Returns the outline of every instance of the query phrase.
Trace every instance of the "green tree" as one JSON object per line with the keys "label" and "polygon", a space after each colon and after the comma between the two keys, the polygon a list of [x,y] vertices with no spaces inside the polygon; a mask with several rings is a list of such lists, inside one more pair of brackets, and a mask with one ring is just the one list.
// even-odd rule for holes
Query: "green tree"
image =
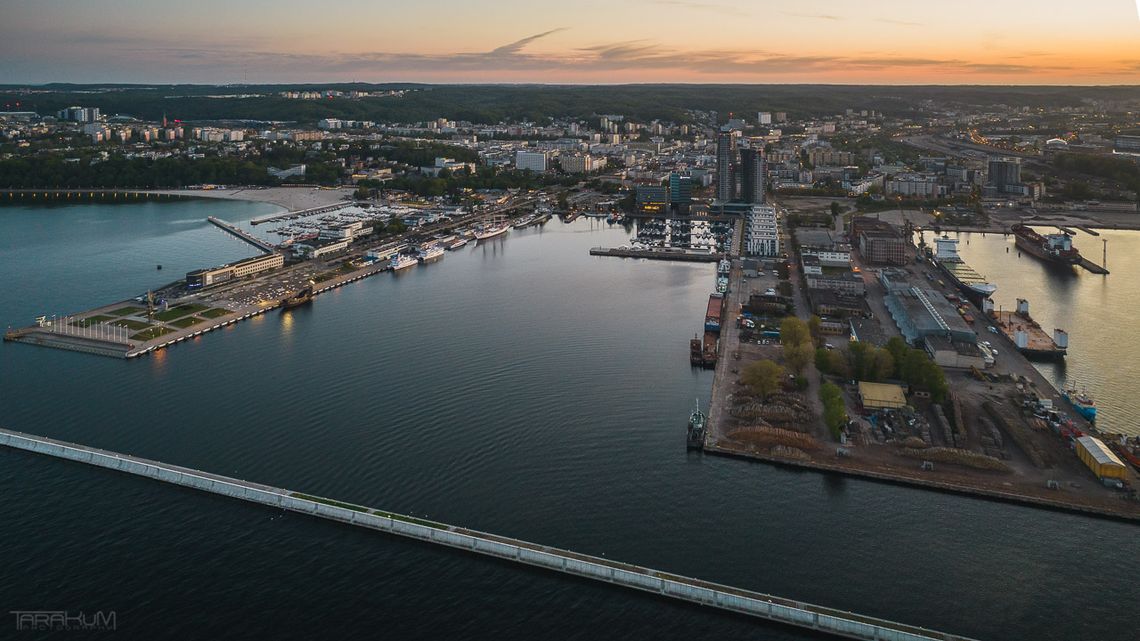
{"label": "green tree", "polygon": [[790,371],[798,376],[802,373],[804,369],[813,359],[813,351],[810,343],[799,343],[801,344],[783,345],[783,352],[784,361]]}
{"label": "green tree", "polygon": [[841,208],[838,202],[832,201],[830,205],[830,209],[831,215],[833,219],[838,217],[841,212]]}
{"label": "green tree", "polygon": [[780,330],[780,340],[785,346],[792,345],[798,345],[810,342],[810,333],[807,325],[797,317],[792,316],[782,319]]}
{"label": "green tree", "polygon": [[850,374],[847,358],[838,350],[830,350],[823,348],[818,348],[815,352],[815,365],[820,372],[845,379],[849,378]]}
{"label": "green tree", "polygon": [[817,343],[820,341],[822,334],[821,330],[822,326],[822,321],[820,317],[816,315],[812,315],[807,322],[808,329],[811,336]]}
{"label": "green tree", "polygon": [[890,376],[906,380],[901,370],[905,364],[907,353],[911,350],[902,337],[898,336],[894,336],[886,342],[885,348],[891,355],[894,367]]}
{"label": "green tree", "polygon": [[754,393],[762,398],[766,398],[779,389],[782,383],[785,372],[783,368],[772,360],[765,359],[749,364],[742,373],[741,380],[752,389]]}
{"label": "green tree", "polygon": [[823,416],[825,423],[834,437],[838,439],[847,420],[846,410],[841,391],[839,387],[829,382],[825,382],[820,388],[820,397],[824,407]]}

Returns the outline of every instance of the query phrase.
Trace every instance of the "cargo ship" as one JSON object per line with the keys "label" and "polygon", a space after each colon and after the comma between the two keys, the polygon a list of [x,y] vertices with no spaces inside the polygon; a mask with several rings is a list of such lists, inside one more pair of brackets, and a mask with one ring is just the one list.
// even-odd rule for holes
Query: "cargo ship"
{"label": "cargo ship", "polygon": [[976,303],[980,304],[982,300],[988,298],[996,291],[997,287],[963,261],[958,253],[958,240],[944,235],[935,240],[934,262],[940,269],[960,291]]}
{"label": "cargo ship", "polygon": [[706,313],[704,329],[709,332],[720,333],[721,325],[723,310],[723,294],[714,294],[710,295]]}
{"label": "cargo ship", "polygon": [[1097,414],[1097,408],[1092,398],[1084,391],[1078,392],[1074,385],[1073,387],[1068,387],[1062,391],[1062,397],[1073,406],[1078,413],[1087,420],[1091,422],[1095,422]]}
{"label": "cargo ship", "polygon": [[707,417],[699,408],[699,399],[689,418],[687,429],[687,449],[703,449],[707,421]]}
{"label": "cargo ship", "polygon": [[313,297],[313,287],[310,285],[281,300],[281,306],[283,310],[290,310],[310,302]]}
{"label": "cargo ship", "polygon": [[731,262],[727,259],[723,259],[719,261],[717,271],[718,274],[727,276],[731,271]]}
{"label": "cargo ship", "polygon": [[1069,234],[1063,233],[1043,235],[1023,224],[1015,224],[1010,228],[1015,237],[1015,243],[1018,248],[1040,259],[1054,264],[1069,265],[1081,263],[1081,256],[1079,252],[1072,244],[1072,240]]}
{"label": "cargo ship", "polygon": [[394,271],[398,271],[418,264],[418,258],[414,255],[400,253],[394,256],[389,263],[389,268]]}
{"label": "cargo ship", "polygon": [[[1017,299],[1016,311],[991,312],[999,330],[1010,339],[1021,353],[1030,358],[1045,359],[1055,359],[1064,357],[1067,353],[1068,339],[1067,332],[1059,328],[1054,330],[1054,336],[1050,337],[1029,314],[1029,302],[1024,299]],[[986,308],[992,308],[992,303],[987,303]]]}

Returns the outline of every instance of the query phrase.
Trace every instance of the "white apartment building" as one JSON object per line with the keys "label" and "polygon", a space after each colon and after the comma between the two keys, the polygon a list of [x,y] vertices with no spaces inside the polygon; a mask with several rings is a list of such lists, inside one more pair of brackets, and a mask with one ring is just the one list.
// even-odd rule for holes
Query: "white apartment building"
{"label": "white apartment building", "polygon": [[747,216],[745,231],[745,250],[748,255],[758,256],[773,257],[780,254],[780,246],[778,230],[778,214],[775,207],[764,205],[752,205]]}
{"label": "white apartment building", "polygon": [[549,156],[546,152],[535,152],[519,151],[516,154],[515,163],[517,170],[529,170],[537,172],[545,172],[548,166]]}

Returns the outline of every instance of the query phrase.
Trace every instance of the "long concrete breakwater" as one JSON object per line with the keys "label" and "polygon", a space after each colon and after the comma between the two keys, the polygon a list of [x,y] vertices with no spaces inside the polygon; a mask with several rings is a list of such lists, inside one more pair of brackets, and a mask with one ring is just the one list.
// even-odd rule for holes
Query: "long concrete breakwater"
{"label": "long concrete breakwater", "polygon": [[633,589],[683,601],[846,638],[873,641],[971,641],[964,637],[945,633],[649,569],[642,567],[436,522],[314,496],[76,444],[0,429],[0,445],[140,476],[177,485],[409,538]]}

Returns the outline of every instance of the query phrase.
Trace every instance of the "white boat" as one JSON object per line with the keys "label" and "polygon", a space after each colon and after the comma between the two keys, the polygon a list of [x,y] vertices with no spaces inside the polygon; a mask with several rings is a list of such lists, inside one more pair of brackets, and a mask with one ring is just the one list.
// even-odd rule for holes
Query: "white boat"
{"label": "white boat", "polygon": [[445,250],[442,246],[435,244],[421,246],[417,254],[417,259],[421,262],[428,262],[439,258],[443,256]]}
{"label": "white boat", "polygon": [[493,219],[479,224],[474,227],[473,232],[477,240],[483,240],[498,236],[510,230],[510,223],[505,218],[499,217],[497,219]]}
{"label": "white boat", "polygon": [[398,271],[418,264],[418,258],[414,255],[403,254],[401,253],[393,257],[388,266],[394,271]]}
{"label": "white boat", "polygon": [[469,243],[469,239],[465,237],[459,237],[447,245],[446,250],[455,250],[463,247]]}

